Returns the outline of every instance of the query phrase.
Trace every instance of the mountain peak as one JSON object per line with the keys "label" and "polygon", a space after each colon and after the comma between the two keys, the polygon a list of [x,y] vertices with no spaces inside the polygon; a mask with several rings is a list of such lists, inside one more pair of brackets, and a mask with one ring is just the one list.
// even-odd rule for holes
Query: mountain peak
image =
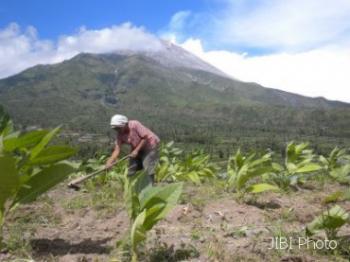
{"label": "mountain peak", "polygon": [[186,68],[205,71],[218,75],[226,77],[230,77],[215,67],[199,58],[181,47],[169,41],[164,40],[160,40],[161,44],[161,48],[154,49],[145,50],[147,49],[137,51],[133,50],[121,50],[115,51],[112,53],[129,56],[138,54],[143,55],[156,61],[162,65],[166,67],[173,68]]}

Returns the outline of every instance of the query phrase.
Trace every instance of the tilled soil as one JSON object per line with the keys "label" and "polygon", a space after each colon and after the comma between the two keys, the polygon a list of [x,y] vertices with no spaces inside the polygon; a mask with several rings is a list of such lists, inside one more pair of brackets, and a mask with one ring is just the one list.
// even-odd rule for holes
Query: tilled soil
{"label": "tilled soil", "polygon": [[[305,189],[287,194],[267,193],[260,195],[257,199],[240,203],[235,200],[232,194],[225,194],[215,197],[211,197],[202,193],[196,194],[196,187],[187,189],[194,192],[188,201],[175,207],[166,219],[157,224],[149,233],[144,253],[141,257],[143,261],[180,261],[181,256],[186,257],[186,261],[334,261],[330,254],[307,250],[280,250],[270,249],[272,237],[282,233],[293,237],[303,232],[306,224],[311,221],[325,209],[322,200],[330,193],[345,187],[330,185],[320,190],[309,190]],[[5,229],[5,239],[11,238],[11,224],[16,225],[24,217],[36,217],[20,223],[23,227],[23,238],[27,234],[29,245],[26,252],[16,252],[16,250],[0,254],[0,261],[8,261],[26,257],[38,261],[117,261],[121,256],[120,250],[116,249],[116,243],[124,237],[129,227],[128,216],[119,199],[114,200],[119,203],[108,212],[104,212],[104,207],[85,205],[67,208],[71,202],[80,196],[82,204],[89,197],[89,193],[70,191],[62,186],[52,191],[42,200],[30,205],[19,207],[10,218]],[[345,235],[350,233],[350,228],[345,225],[339,233]],[[343,201],[340,205],[350,212],[350,204]],[[192,198],[201,199],[203,196],[204,202],[198,206]],[[345,259],[344,256],[337,256],[336,259]],[[29,227],[32,231],[31,235],[27,233]]]}

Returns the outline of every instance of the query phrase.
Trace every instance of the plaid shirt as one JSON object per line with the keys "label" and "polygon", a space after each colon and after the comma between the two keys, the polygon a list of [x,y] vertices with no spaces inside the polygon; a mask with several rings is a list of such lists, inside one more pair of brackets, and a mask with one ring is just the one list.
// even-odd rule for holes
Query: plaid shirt
{"label": "plaid shirt", "polygon": [[128,122],[129,132],[119,133],[118,133],[116,142],[120,145],[123,144],[127,144],[131,145],[132,149],[135,149],[142,139],[146,139],[146,143],[143,148],[144,149],[148,151],[153,149],[159,144],[160,140],[157,135],[156,135],[149,129],[136,120],[131,120],[129,121]]}

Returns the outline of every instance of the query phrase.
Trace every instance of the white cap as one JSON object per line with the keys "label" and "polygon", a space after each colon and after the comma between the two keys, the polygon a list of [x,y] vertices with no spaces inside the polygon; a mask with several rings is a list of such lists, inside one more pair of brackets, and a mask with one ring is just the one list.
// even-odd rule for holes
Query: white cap
{"label": "white cap", "polygon": [[125,126],[128,122],[128,118],[126,116],[117,114],[115,115],[111,118],[110,125],[113,127],[120,127]]}

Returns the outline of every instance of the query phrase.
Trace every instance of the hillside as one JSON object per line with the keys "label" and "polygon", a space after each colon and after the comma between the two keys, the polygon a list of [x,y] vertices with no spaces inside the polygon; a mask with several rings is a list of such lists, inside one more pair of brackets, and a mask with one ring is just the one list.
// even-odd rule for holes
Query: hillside
{"label": "hillside", "polygon": [[38,65],[14,76],[0,80],[0,102],[18,123],[28,126],[55,126],[63,122],[69,130],[76,131],[82,134],[95,133],[105,137],[109,129],[108,122],[111,115],[121,113],[140,120],[153,128],[165,140],[173,139],[188,144],[198,143],[204,145],[209,150],[220,150],[222,155],[234,146],[278,147],[289,139],[305,139],[323,142],[329,142],[350,146],[350,105],[345,103],[330,101],[323,98],[310,98],[264,87],[254,83],[244,83],[226,76],[218,70],[176,46],[166,46],[163,51],[156,53],[139,53],[123,51],[109,54],[80,54],[71,59],[55,65]]}

